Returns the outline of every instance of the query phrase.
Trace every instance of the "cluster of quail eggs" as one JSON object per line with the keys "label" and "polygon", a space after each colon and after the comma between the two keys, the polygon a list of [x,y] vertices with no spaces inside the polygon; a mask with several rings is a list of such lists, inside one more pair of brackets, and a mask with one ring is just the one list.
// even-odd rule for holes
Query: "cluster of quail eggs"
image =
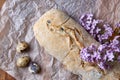
{"label": "cluster of quail eggs", "polygon": [[[28,70],[30,71],[28,72],[35,73],[39,73],[40,72],[40,68],[38,64],[34,62],[31,62],[31,60],[29,56],[23,56],[19,58],[18,58],[16,63],[17,67],[18,67],[22,68],[27,67],[29,66]],[[16,50],[18,53],[22,53],[24,51],[29,47],[27,43],[25,42],[19,42],[16,48]]]}

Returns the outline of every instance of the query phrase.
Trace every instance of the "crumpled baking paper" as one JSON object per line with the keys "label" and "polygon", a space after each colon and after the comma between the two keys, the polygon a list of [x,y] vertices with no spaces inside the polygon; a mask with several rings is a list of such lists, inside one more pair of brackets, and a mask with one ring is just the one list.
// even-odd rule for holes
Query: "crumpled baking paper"
{"label": "crumpled baking paper", "polygon": [[[73,74],[70,72],[64,69],[64,65],[63,65],[57,60],[50,55],[45,52],[44,48],[39,45],[34,36],[34,34],[32,28],[35,22],[47,11],[52,8],[55,8],[60,9],[64,11],[78,22],[81,15],[87,13],[92,13],[94,14],[96,18],[104,20],[104,21],[109,23],[113,28],[120,20],[120,1],[118,0],[6,0],[6,1],[2,8],[0,12],[0,68],[2,69],[11,75],[17,80],[82,80],[82,76]],[[16,67],[16,62],[18,58],[26,55],[30,56],[32,61],[35,62],[36,62],[40,65],[41,69],[41,70],[40,74],[31,74],[28,70],[28,68],[20,68]],[[30,49],[30,50],[21,54],[20,54],[16,52],[16,48],[17,44],[19,41],[25,41],[29,43]]]}

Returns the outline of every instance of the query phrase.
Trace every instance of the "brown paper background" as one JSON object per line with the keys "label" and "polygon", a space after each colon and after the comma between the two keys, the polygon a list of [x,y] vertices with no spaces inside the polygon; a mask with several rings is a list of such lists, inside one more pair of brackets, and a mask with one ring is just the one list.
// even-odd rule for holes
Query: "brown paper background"
{"label": "brown paper background", "polygon": [[[78,22],[80,16],[85,13],[92,13],[94,14],[96,18],[104,20],[104,21],[109,23],[112,27],[117,23],[120,21],[120,1],[118,0],[6,0],[6,1],[0,12],[0,68],[2,69],[11,75],[17,79],[15,80],[82,80],[82,76],[73,74],[70,72],[64,69],[64,66],[58,61],[50,55],[45,52],[43,48],[39,45],[37,41],[35,40],[34,35],[32,28],[36,20],[37,21],[38,20],[40,16],[50,9],[53,8],[55,8],[60,9],[64,11]],[[25,55],[29,55],[30,56],[32,61],[37,62],[41,67],[41,73],[39,74],[34,75],[30,73],[29,72],[27,68],[22,69],[16,67],[16,60],[20,57]],[[25,41],[29,43],[30,47],[30,51],[20,54],[16,52],[16,48],[17,44],[20,41]],[[89,74],[92,75],[92,72]]]}

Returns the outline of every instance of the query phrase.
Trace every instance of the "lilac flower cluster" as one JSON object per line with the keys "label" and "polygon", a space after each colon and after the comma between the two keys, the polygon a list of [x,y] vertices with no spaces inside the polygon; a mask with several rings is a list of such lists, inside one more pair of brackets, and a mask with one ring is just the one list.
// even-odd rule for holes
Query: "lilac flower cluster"
{"label": "lilac flower cluster", "polygon": [[93,44],[90,46],[81,50],[80,54],[80,58],[81,57],[83,61],[89,62],[97,64],[100,68],[104,70],[105,69],[109,69],[112,65],[108,63],[111,63],[115,61],[120,61],[120,36],[116,36],[110,43],[111,44],[103,44],[99,46],[98,47]]}
{"label": "lilac flower cluster", "polygon": [[[104,43],[111,37],[113,33],[113,29],[111,28],[109,24],[105,23],[105,25],[102,20],[97,20],[93,18],[93,14],[86,14],[82,16],[81,15],[80,22],[80,23],[88,32],[89,33],[98,41],[103,44]],[[102,25],[100,27],[100,24],[104,24]]]}
{"label": "lilac flower cluster", "polygon": [[80,22],[81,24],[88,32],[89,33],[99,42],[102,44],[99,46],[95,46],[93,43],[91,46],[84,48],[80,51],[80,56],[82,60],[88,62],[97,64],[101,69],[105,70],[106,69],[110,69],[108,68],[112,67],[112,63],[116,61],[119,61],[120,63],[120,35],[114,37],[114,39],[112,40],[108,39],[113,35],[113,32],[117,32],[115,33],[120,34],[120,23],[117,24],[115,31],[111,28],[109,24],[103,23],[103,21],[101,20],[96,20],[94,19],[92,14],[87,14],[83,15],[80,19]]}

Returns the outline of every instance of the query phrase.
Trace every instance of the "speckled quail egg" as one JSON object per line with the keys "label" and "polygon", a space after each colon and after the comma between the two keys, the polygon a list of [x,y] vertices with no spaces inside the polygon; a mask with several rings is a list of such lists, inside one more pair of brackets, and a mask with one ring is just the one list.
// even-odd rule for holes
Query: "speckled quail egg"
{"label": "speckled quail egg", "polygon": [[16,48],[17,52],[21,52],[27,49],[28,48],[28,44],[26,42],[22,41],[23,42],[19,42]]}
{"label": "speckled quail egg", "polygon": [[28,56],[24,56],[20,58],[17,60],[17,66],[20,67],[24,67],[28,66],[28,65],[30,61],[30,57]]}
{"label": "speckled quail egg", "polygon": [[29,71],[30,72],[34,74],[39,73],[40,72],[40,68],[38,64],[34,62],[32,62],[29,67],[28,69]]}

